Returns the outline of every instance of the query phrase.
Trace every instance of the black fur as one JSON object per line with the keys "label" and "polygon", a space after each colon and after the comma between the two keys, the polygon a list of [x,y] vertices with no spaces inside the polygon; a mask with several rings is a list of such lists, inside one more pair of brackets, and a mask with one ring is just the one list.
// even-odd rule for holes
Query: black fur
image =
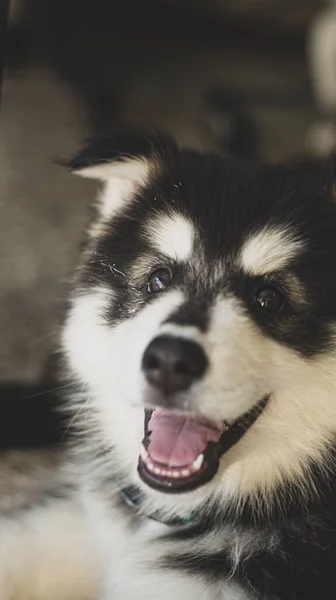
{"label": "black fur", "polygon": [[[184,319],[190,320],[197,311],[197,320],[204,327],[212,300],[220,290],[233,290],[264,332],[308,357],[328,349],[331,337],[330,326],[336,318],[336,281],[334,263],[336,252],[336,201],[333,197],[334,159],[323,166],[283,166],[276,165],[259,166],[210,155],[201,155],[192,151],[180,152],[170,139],[155,133],[146,134],[130,129],[123,135],[118,133],[114,138],[97,141],[69,163],[71,169],[76,170],[104,162],[111,162],[132,156],[150,158],[158,165],[160,172],[146,189],[139,192],[139,200],[114,221],[98,241],[81,278],[82,285],[95,285],[100,282],[111,282],[118,292],[119,303],[114,305],[109,317],[112,324],[127,316],[129,308],[140,310],[151,298],[147,293],[147,280],[130,281],[124,275],[140,254],[147,253],[152,256],[152,269],[167,265],[161,257],[154,254],[149,242],[141,234],[141,223],[152,216],[163,214],[171,207],[192,218],[204,247],[206,267],[202,279],[196,278],[192,265],[168,264],[173,273],[173,286],[184,285],[190,296],[189,308],[184,308],[176,317],[178,322]],[[298,280],[304,291],[304,302],[297,303],[288,292],[284,310],[271,318],[259,313],[252,299],[254,291],[262,284],[273,283],[287,292],[283,273],[273,274],[272,279],[246,276],[236,269],[233,259],[247,236],[263,227],[272,225],[282,227],[288,225],[298,238],[305,241],[306,248],[291,263],[289,271]],[[212,266],[220,260],[223,264],[223,278],[214,285]]]}
{"label": "black fur", "polygon": [[168,154],[177,154],[177,146],[168,136],[164,136],[154,130],[150,131],[144,129],[139,126],[137,127],[122,124],[114,129],[113,136],[106,135],[105,137],[89,140],[87,147],[65,164],[74,171],[106,162],[110,163],[114,161],[121,162],[125,159],[133,156],[139,158],[151,158],[155,155],[162,158],[166,158]]}
{"label": "black fur", "polygon": [[[318,596],[327,600],[336,597],[336,579],[333,566],[336,559],[336,477],[333,471],[327,475],[321,465],[311,465],[310,476],[313,487],[318,491],[316,496],[303,495],[301,485],[288,485],[278,491],[268,506],[262,498],[244,502],[238,514],[235,506],[215,507],[207,513],[202,523],[194,528],[186,528],[168,538],[197,540],[197,537],[209,536],[209,551],[201,557],[199,553],[165,557],[164,567],[204,574],[209,581],[225,580],[232,572],[232,561],[227,551],[227,527],[233,527],[232,534],[236,531],[243,531],[253,537],[264,535],[266,539],[277,538],[276,543],[267,551],[263,549],[238,563],[232,579],[248,590],[256,592],[258,598],[275,598],[283,600],[312,600]],[[223,528],[223,550],[211,553],[211,534],[215,534]],[[335,448],[330,448],[330,465],[335,464]]]}

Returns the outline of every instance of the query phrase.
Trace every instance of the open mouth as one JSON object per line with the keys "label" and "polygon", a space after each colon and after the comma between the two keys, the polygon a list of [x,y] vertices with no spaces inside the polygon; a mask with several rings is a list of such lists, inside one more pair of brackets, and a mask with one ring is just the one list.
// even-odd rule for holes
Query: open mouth
{"label": "open mouth", "polygon": [[268,402],[270,396],[266,396],[249,411],[230,424],[225,421],[212,421],[202,417],[190,416],[159,407],[153,410],[145,410],[145,434],[141,446],[138,467],[138,473],[143,482],[152,488],[164,493],[179,493],[191,491],[210,481],[217,474],[220,459],[233,445],[237,443],[262,413]]}

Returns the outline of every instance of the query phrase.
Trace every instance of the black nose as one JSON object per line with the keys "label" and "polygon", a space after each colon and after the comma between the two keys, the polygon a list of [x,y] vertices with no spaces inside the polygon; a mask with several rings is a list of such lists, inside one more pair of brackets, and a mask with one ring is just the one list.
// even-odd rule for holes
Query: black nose
{"label": "black nose", "polygon": [[191,385],[193,381],[200,378],[204,373],[207,367],[207,358],[201,346],[191,341],[181,338],[170,336],[160,336],[153,339],[144,352],[142,363],[142,368],[148,382],[166,394],[177,392],[185,390]]}

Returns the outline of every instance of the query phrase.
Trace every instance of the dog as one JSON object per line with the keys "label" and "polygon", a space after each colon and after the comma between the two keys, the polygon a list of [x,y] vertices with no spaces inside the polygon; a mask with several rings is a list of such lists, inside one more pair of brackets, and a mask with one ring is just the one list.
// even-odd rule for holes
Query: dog
{"label": "dog", "polygon": [[[40,523],[38,530],[54,549],[58,542],[60,564],[51,561],[55,584],[37,598],[108,600],[295,600],[335,599],[336,595],[336,486],[335,463],[336,408],[336,159],[309,165],[260,165],[179,148],[171,138],[160,133],[127,128],[90,144],[68,164],[73,173],[99,181],[98,199],[74,280],[62,337],[66,381],[74,386],[66,401],[73,437],[68,466],[64,466],[64,480],[55,483],[58,494],[50,494],[43,507],[34,505],[27,514]],[[73,573],[71,592],[59,592],[69,573]],[[47,559],[46,542],[39,556],[42,566]]]}
{"label": "dog", "polygon": [[172,139],[162,134],[129,129],[91,144],[69,163],[75,174],[99,180],[101,187],[97,207],[76,276],[63,336],[63,346],[70,377],[78,386],[77,400],[70,399],[71,410],[77,414],[76,456],[84,469],[82,496],[106,573],[100,599],[193,600],[304,600],[336,597],[336,492],[335,481],[336,385],[336,215],[335,158],[315,165],[255,165],[177,147]]}

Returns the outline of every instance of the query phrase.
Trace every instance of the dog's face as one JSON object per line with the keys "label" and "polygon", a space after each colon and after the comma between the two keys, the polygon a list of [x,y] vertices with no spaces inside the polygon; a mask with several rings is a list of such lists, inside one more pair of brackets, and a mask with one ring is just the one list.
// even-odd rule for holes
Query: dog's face
{"label": "dog's face", "polygon": [[160,494],[175,493],[182,500],[202,499],[214,492],[221,494],[268,492],[282,481],[302,476],[311,460],[320,460],[336,430],[336,365],[335,342],[336,300],[336,208],[331,164],[311,167],[250,166],[208,155],[178,151],[171,140],[154,136],[126,136],[88,148],[71,166],[83,176],[99,178],[104,184],[99,201],[99,213],[90,231],[64,332],[64,345],[73,373],[85,388],[84,427],[89,414],[91,427],[105,449],[113,447],[113,460],[127,480]]}

